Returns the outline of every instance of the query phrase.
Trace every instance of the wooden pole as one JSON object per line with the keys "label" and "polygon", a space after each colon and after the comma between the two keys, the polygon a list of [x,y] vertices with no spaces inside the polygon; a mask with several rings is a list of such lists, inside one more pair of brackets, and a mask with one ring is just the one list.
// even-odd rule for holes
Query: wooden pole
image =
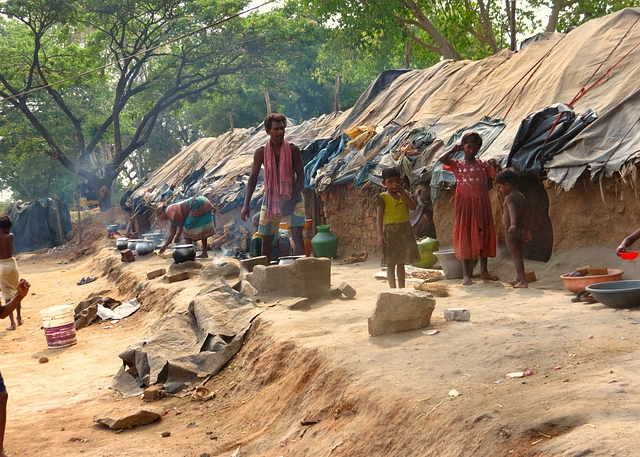
{"label": "wooden pole", "polygon": [[271,108],[271,101],[270,103],[269,93],[267,88],[264,88],[264,93],[267,111],[267,115],[271,114],[272,113]]}
{"label": "wooden pole", "polygon": [[335,85],[334,102],[334,111],[339,113],[340,109],[340,74],[336,73]]}
{"label": "wooden pole", "polygon": [[407,69],[411,68],[410,67],[410,56],[411,50],[410,43],[408,40],[405,44],[405,64],[404,68]]}
{"label": "wooden pole", "polygon": [[[516,4],[515,0],[511,0],[510,7],[508,10],[509,15],[510,33],[510,49],[515,52],[517,49],[516,25]],[[509,3],[506,4],[509,6]],[[509,0],[506,1],[509,2]]]}
{"label": "wooden pole", "polygon": [[232,112],[228,112],[228,114],[230,125],[230,130],[232,131],[234,130],[233,117]]}

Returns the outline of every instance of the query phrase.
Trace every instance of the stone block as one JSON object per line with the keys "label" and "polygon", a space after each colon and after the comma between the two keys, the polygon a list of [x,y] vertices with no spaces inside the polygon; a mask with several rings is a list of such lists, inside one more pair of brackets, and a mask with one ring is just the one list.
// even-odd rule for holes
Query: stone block
{"label": "stone block", "polygon": [[446,321],[470,321],[470,313],[468,309],[462,308],[453,308],[449,309],[444,309],[444,317]]}
{"label": "stone block", "polygon": [[143,395],[144,400],[151,401],[155,400],[161,397],[163,389],[163,385],[157,384],[158,385],[153,385],[149,387],[144,390]]}
{"label": "stone block", "polygon": [[350,285],[345,282],[343,282],[338,288],[341,292],[346,298],[352,299],[355,297],[356,293],[355,289],[353,289]]}
{"label": "stone block", "polygon": [[368,328],[370,336],[375,336],[423,328],[429,325],[431,316],[435,306],[435,299],[432,294],[421,291],[406,289],[390,289],[389,291],[379,292],[376,305],[373,315],[368,320]]}
{"label": "stone block", "polygon": [[182,272],[174,275],[168,276],[168,282],[171,283],[184,280],[189,279],[189,273],[188,271],[184,271]]}
{"label": "stone block", "polygon": [[266,256],[259,256],[251,258],[247,259],[240,260],[240,280],[246,280],[246,275],[251,273],[256,265],[260,265],[269,266],[269,262]]}
{"label": "stone block", "polygon": [[536,281],[537,279],[534,271],[532,270],[525,270],[525,275],[527,283],[531,283]]}
{"label": "stone block", "polygon": [[330,299],[337,299],[342,297],[342,293],[340,289],[336,287],[335,288],[331,288],[329,296]]}
{"label": "stone block", "polygon": [[135,256],[132,250],[128,249],[124,249],[126,250],[121,251],[121,261],[124,262],[131,262],[135,261]]}
{"label": "stone block", "polygon": [[154,279],[163,275],[166,274],[166,270],[163,268],[148,272],[147,275],[147,279],[149,280]]}
{"label": "stone block", "polygon": [[267,266],[261,265],[255,265],[251,274],[245,278],[255,287],[259,294],[266,294],[307,298],[311,300],[329,297],[331,289],[331,259],[325,258],[304,257],[296,260],[292,264]]}

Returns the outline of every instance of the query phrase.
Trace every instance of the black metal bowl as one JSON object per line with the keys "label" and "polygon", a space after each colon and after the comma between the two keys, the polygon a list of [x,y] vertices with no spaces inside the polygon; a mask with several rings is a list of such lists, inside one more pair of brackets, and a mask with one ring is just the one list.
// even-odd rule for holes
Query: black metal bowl
{"label": "black metal bowl", "polygon": [[586,290],[597,300],[606,306],[614,308],[630,308],[640,306],[640,280],[622,280],[593,284],[586,287]]}

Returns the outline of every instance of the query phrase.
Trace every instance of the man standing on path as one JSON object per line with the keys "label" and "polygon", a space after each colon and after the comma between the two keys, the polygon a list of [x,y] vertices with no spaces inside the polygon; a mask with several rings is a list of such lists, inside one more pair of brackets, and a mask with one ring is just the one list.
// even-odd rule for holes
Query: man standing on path
{"label": "man standing on path", "polygon": [[302,232],[305,225],[305,210],[303,197],[301,193],[304,182],[304,173],[302,160],[299,148],[295,145],[287,142],[284,138],[287,120],[284,114],[274,114],[267,115],[264,121],[265,129],[270,138],[265,146],[259,148],[255,151],[251,173],[248,183],[243,207],[241,213],[242,220],[247,221],[250,214],[250,201],[256,187],[261,167],[264,166],[264,196],[260,214],[258,233],[263,236],[262,247],[262,254],[270,260],[272,256],[272,247],[274,236],[278,232],[280,221],[284,218],[290,228],[294,244],[294,255],[304,255],[304,243]]}
{"label": "man standing on path", "polygon": [[[2,216],[0,219],[0,288],[4,300],[7,303],[16,295],[19,278],[19,272],[15,258],[13,257],[14,251],[14,236],[10,231],[12,227],[12,219],[8,216]],[[21,308],[19,304],[16,309],[16,321],[14,321],[13,311],[9,314],[11,325],[6,330],[16,330],[16,325],[22,325]]]}

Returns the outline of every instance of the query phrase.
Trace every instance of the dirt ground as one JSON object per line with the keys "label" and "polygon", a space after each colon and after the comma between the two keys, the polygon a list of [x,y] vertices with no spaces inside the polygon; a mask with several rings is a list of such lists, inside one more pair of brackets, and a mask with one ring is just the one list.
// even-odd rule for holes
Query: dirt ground
{"label": "dirt ground", "polygon": [[[640,416],[640,335],[640,310],[614,310],[599,304],[571,303],[572,294],[563,290],[559,275],[585,264],[625,269],[625,279],[640,278],[640,263],[619,260],[611,247],[597,246],[558,253],[547,263],[527,262],[539,279],[526,290],[514,290],[505,282],[513,276],[511,261],[503,248],[488,266],[502,281],[488,282],[475,278],[474,286],[462,287],[459,280],[445,280],[450,296],[437,299],[429,330],[438,329],[437,335],[427,335],[418,330],[372,338],[367,333],[367,319],[373,312],[377,293],[387,288],[387,282],[373,278],[379,267],[377,259],[346,266],[335,260],[331,269],[334,286],[346,281],[357,290],[356,298],[313,302],[311,311],[291,311],[270,301],[257,304],[265,309],[249,331],[243,348],[222,372],[206,384],[218,393],[207,403],[171,396],[145,405],[139,397],[123,398],[108,387],[121,364],[118,354],[149,332],[152,324],[167,313],[182,311],[205,283],[196,278],[171,284],[158,280],[146,281],[146,272],[171,265],[172,259],[151,255],[126,265],[100,228],[86,231],[86,243],[44,254],[22,254],[17,257],[22,275],[32,283],[31,295],[23,301],[24,324],[15,331],[0,330],[3,352],[1,370],[9,391],[8,420],[5,443],[8,455],[35,456],[231,456],[240,446],[243,456],[637,456],[640,443],[636,427]],[[94,324],[77,332],[77,345],[62,349],[48,349],[38,312],[50,306],[79,302],[96,293],[123,300],[139,295],[141,310],[116,324]],[[161,420],[144,427],[116,432],[93,422],[94,414],[114,408],[137,408],[144,405],[166,413]],[[445,322],[442,309],[463,306],[471,311],[471,322]],[[506,373],[533,370],[531,377],[509,379]],[[78,287],[77,281],[90,274],[98,280]],[[87,248],[92,236],[99,240]],[[50,362],[38,363],[44,355]]]}

